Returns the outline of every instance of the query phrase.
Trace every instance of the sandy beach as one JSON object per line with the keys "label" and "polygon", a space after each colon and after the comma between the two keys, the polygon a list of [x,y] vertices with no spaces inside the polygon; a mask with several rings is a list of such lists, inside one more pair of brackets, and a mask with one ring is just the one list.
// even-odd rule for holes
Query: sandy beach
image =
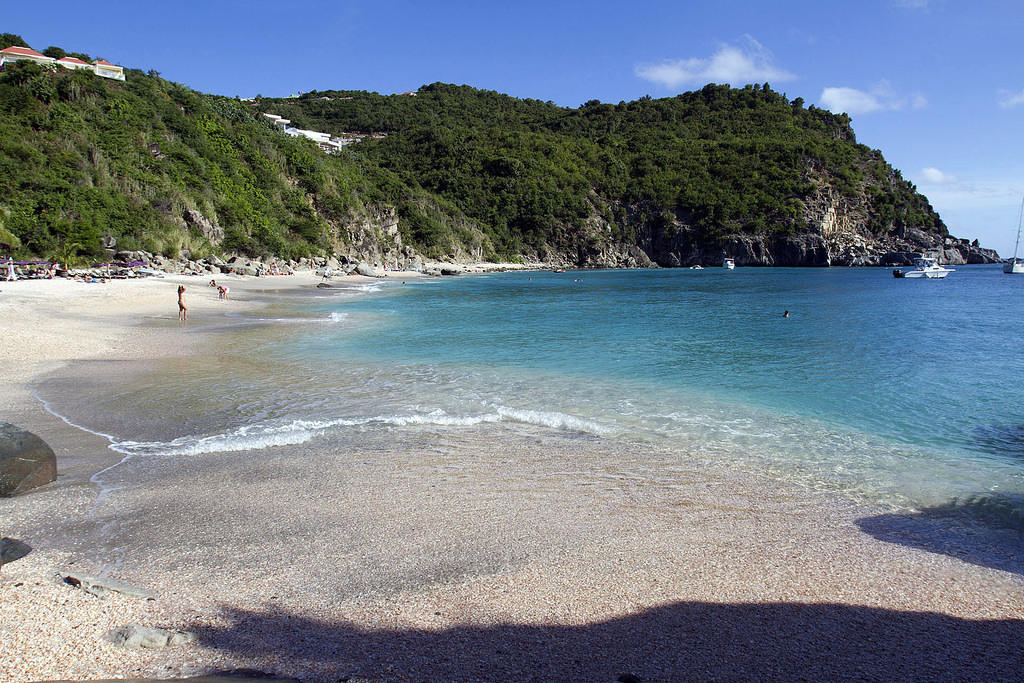
{"label": "sandy beach", "polygon": [[[222,302],[206,278],[184,276],[91,283],[64,280],[0,282],[0,420],[15,423],[47,440],[58,456],[59,480],[21,497],[0,499],[0,533],[32,544],[34,552],[4,567],[0,576],[0,681],[177,678],[245,669],[312,682],[414,680],[1020,680],[1024,657],[1024,574],[868,535],[858,523],[883,513],[697,460],[682,464],[659,453],[598,439],[564,439],[553,455],[539,450],[528,432],[511,449],[482,426],[436,451],[431,443],[372,434],[346,448],[319,449],[316,442],[243,454],[206,453],[183,460],[126,461],[101,437],[75,428],[45,410],[32,385],[82,361],[194,359],[216,341],[227,313],[260,310],[269,291],[314,291],[320,278],[308,271],[272,278],[223,277],[230,297]],[[195,641],[165,650],[116,648],[105,635],[130,623],[187,632]],[[152,594],[151,600],[116,593],[101,599],[63,582],[61,572],[111,577]],[[179,324],[175,289],[185,283],[190,322]],[[339,287],[373,281],[351,276],[331,279]]]}

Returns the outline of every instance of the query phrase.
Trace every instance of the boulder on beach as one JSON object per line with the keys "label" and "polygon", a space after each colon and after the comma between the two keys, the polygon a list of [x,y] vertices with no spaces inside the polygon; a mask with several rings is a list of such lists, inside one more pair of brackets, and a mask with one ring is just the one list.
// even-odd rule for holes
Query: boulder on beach
{"label": "boulder on beach", "polygon": [[156,597],[150,592],[108,577],[96,577],[78,573],[73,574],[57,573],[61,580],[66,584],[82,590],[101,599],[106,597],[111,593],[119,593],[134,598],[145,600],[152,600]]}
{"label": "boulder on beach", "polygon": [[0,541],[0,569],[4,565],[22,558],[31,552],[32,548],[26,543],[16,539],[4,537]]}
{"label": "boulder on beach", "polygon": [[195,640],[194,634],[184,632],[172,631],[167,629],[148,627],[135,624],[131,624],[120,629],[115,629],[107,634],[108,639],[117,646],[132,649],[159,649],[187,644]]}
{"label": "boulder on beach", "polygon": [[364,262],[360,262],[356,267],[354,271],[360,275],[370,277],[378,277],[378,273],[374,267]]}
{"label": "boulder on beach", "polygon": [[[172,683],[222,683],[241,683],[249,682],[267,683],[271,681],[275,683],[300,683],[297,679],[285,678],[273,674],[247,669],[232,670],[186,678],[162,679],[111,679],[95,680],[91,683]],[[75,683],[70,681],[52,681],[49,683]]]}
{"label": "boulder on beach", "polygon": [[52,449],[39,437],[13,424],[0,421],[0,496],[13,496],[54,481],[57,475],[56,457]]}

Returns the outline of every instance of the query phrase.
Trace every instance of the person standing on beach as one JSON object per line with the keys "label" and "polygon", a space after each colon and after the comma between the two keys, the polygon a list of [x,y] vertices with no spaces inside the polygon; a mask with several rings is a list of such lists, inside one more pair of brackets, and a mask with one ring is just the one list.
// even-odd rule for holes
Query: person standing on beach
{"label": "person standing on beach", "polygon": [[179,285],[177,290],[178,294],[179,320],[183,321],[187,321],[187,308],[184,301],[184,293],[186,289],[184,285]]}

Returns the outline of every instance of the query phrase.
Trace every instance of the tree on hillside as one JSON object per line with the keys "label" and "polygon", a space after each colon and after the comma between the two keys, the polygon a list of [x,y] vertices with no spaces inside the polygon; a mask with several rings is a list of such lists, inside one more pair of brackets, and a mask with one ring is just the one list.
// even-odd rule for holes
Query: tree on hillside
{"label": "tree on hillside", "polygon": [[20,248],[21,243],[18,237],[5,228],[4,222],[6,218],[10,216],[10,210],[6,207],[0,206],[0,247],[4,247],[7,251],[12,252]]}
{"label": "tree on hillside", "polygon": [[0,36],[0,49],[4,49],[11,46],[30,48],[30,46],[18,35],[10,33],[2,33]]}

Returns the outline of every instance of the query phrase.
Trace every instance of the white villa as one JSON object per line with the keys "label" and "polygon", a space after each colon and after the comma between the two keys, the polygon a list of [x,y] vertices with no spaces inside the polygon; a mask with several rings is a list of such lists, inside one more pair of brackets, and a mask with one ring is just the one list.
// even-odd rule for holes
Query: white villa
{"label": "white villa", "polygon": [[95,72],[95,65],[73,57],[67,56],[56,61],[57,64],[65,68],[72,69],[76,69],[89,70]]}
{"label": "white villa", "polygon": [[0,67],[7,63],[26,60],[45,65],[58,65],[64,68],[89,70],[99,76],[121,81],[125,80],[124,70],[122,66],[112,64],[102,59],[91,64],[73,57],[68,56],[58,59],[47,56],[28,48],[12,46],[0,50]]}
{"label": "white villa", "polygon": [[330,134],[317,131],[298,129],[289,125],[291,121],[274,114],[264,113],[263,115],[271,120],[273,124],[289,135],[294,136],[302,136],[312,140],[324,151],[336,153],[342,150],[346,146],[357,140],[349,138],[333,138]]}
{"label": "white villa", "polygon": [[107,78],[123,81],[125,80],[124,70],[122,66],[113,64],[101,59],[95,62],[95,71],[96,75]]}

